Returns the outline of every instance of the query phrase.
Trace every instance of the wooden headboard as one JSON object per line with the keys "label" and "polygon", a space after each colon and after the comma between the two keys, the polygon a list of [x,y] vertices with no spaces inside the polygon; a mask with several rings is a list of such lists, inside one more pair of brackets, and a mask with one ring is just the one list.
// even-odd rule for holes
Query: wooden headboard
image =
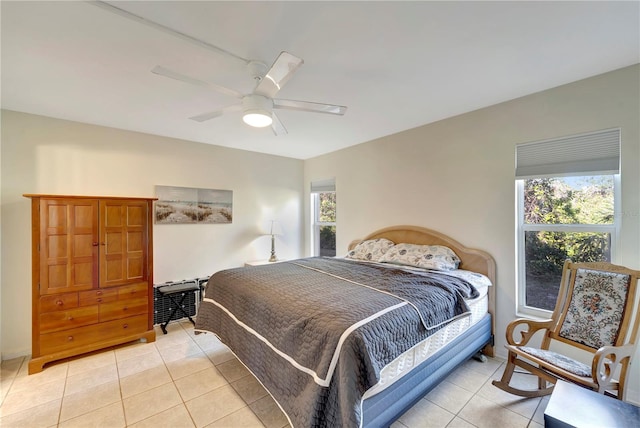
{"label": "wooden headboard", "polygon": [[[459,268],[485,274],[495,286],[489,287],[489,311],[492,316],[492,331],[495,331],[495,299],[496,269],[495,262],[492,256],[485,251],[468,248],[457,241],[439,232],[429,229],[417,226],[410,226],[402,225],[389,227],[375,231],[361,239],[352,241],[349,245],[349,250],[353,249],[358,243],[367,240],[381,238],[385,238],[397,243],[409,243],[423,245],[439,245],[446,246],[452,249],[461,260]],[[485,348],[485,354],[493,356],[493,347],[487,347],[490,349]]]}
{"label": "wooden headboard", "polygon": [[485,275],[495,284],[495,262],[492,256],[484,251],[468,248],[457,241],[439,232],[425,228],[416,226],[392,226],[374,232],[361,239],[352,241],[349,245],[349,250],[353,249],[358,243],[367,240],[381,238],[385,238],[397,243],[409,243],[423,245],[440,245],[449,247],[456,253],[461,260],[459,268],[481,273]]}

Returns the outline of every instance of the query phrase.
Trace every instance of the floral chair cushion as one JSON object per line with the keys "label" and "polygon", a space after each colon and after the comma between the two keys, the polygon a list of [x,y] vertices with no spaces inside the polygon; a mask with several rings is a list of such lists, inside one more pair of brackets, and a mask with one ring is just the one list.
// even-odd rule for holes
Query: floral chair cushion
{"label": "floral chair cushion", "polygon": [[521,351],[538,358],[555,366],[563,369],[578,376],[587,377],[591,377],[591,367],[578,361],[552,351],[522,346],[517,348]]}
{"label": "floral chair cushion", "polygon": [[345,257],[350,259],[372,261],[379,261],[382,257],[394,244],[392,241],[384,238],[378,238],[378,239],[362,241],[355,246]]}
{"label": "floral chair cushion", "polygon": [[456,254],[448,247],[437,245],[420,245],[414,244],[402,243],[394,246],[386,252],[380,261],[383,262],[417,267],[422,268],[440,270],[453,270],[458,268],[460,260]]}
{"label": "floral chair cushion", "polygon": [[614,345],[619,333],[621,321],[626,304],[630,279],[630,275],[583,269],[578,269],[569,307],[559,333],[561,337],[586,345],[594,349],[598,349],[607,345]]}

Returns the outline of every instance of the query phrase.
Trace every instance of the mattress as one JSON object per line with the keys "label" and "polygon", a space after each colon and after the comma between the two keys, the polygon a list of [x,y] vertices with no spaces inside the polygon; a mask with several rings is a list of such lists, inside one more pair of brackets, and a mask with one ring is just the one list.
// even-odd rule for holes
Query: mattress
{"label": "mattress", "polygon": [[361,263],[331,258],[307,258],[278,264],[221,271],[211,277],[197,320],[196,329],[214,331],[266,387],[295,426],[333,425],[360,426],[362,413],[358,409],[363,393],[378,382],[380,370],[395,360],[399,348],[404,351],[459,319],[467,319],[471,316],[466,299],[478,299],[479,291],[466,281],[447,277],[457,275],[438,272],[416,275],[398,274],[398,266],[365,266]]}
{"label": "mattress", "polygon": [[482,319],[488,311],[488,281],[486,277],[478,281],[471,281],[479,292],[480,296],[472,300],[466,300],[472,315],[456,320],[400,355],[381,370],[379,382],[364,393],[363,400],[379,393],[401,378],[409,373],[432,355],[452,341],[463,332]]}

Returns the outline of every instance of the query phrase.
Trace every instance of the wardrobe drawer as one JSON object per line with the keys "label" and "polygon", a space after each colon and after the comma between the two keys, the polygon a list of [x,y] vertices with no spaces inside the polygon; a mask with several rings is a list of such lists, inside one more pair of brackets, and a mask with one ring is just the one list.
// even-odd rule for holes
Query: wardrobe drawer
{"label": "wardrobe drawer", "polygon": [[115,302],[106,303],[99,306],[99,316],[100,322],[123,318],[135,315],[146,314],[148,313],[148,299],[144,296],[143,298],[124,300],[119,300]]}
{"label": "wardrobe drawer", "polygon": [[97,323],[99,319],[98,316],[98,305],[94,306],[77,308],[64,311],[60,311],[44,313],[40,315],[40,333],[46,333],[68,329]]}
{"label": "wardrobe drawer", "polygon": [[145,282],[121,287],[118,288],[118,300],[122,300],[146,297],[148,296],[148,291],[149,285]]}
{"label": "wardrobe drawer", "polygon": [[79,306],[87,306],[116,301],[118,297],[117,289],[97,289],[95,290],[79,292]]}
{"label": "wardrobe drawer", "polygon": [[131,317],[67,330],[40,335],[40,354],[48,354],[67,350],[87,345],[94,344],[144,332],[147,331],[147,327],[148,319],[147,315],[138,315],[140,316]]}
{"label": "wardrobe drawer", "polygon": [[51,295],[40,296],[40,313],[50,312],[55,311],[63,311],[72,308],[78,307],[78,293],[67,293],[63,294]]}

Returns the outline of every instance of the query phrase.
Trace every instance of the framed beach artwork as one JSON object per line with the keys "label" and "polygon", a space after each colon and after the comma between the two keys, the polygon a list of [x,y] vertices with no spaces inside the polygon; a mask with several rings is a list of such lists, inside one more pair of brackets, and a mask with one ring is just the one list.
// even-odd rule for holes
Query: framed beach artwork
{"label": "framed beach artwork", "polygon": [[170,186],[155,186],[157,199],[155,203],[155,224],[219,224],[232,223],[233,192],[229,190],[207,189]]}

